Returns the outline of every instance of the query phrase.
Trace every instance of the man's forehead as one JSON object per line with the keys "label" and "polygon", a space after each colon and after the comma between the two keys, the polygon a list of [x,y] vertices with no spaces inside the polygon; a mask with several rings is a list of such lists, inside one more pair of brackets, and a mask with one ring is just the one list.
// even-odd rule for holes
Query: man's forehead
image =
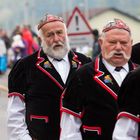
{"label": "man's forehead", "polygon": [[63,24],[59,22],[60,23],[56,22],[54,22],[50,24],[51,23],[49,23],[45,25],[40,29],[43,31],[51,31],[60,30],[64,30],[65,28],[64,29],[64,24]]}
{"label": "man's forehead", "polygon": [[128,31],[126,31],[122,29],[115,29],[111,30],[107,32],[102,35],[101,39],[106,40],[123,40],[128,41],[132,39]]}
{"label": "man's forehead", "polygon": [[119,28],[115,28],[112,30],[108,30],[110,31],[105,32],[105,34],[116,34],[114,35],[120,34],[125,35],[129,35],[131,34],[127,31],[123,29]]}

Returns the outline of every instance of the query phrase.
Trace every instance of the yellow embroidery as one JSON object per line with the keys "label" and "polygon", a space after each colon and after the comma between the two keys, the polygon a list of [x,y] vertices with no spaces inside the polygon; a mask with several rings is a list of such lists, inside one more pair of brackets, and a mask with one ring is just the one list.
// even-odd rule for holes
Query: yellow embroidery
{"label": "yellow embroidery", "polygon": [[112,80],[110,76],[111,75],[106,75],[104,78],[104,82],[107,83],[112,83],[113,84]]}
{"label": "yellow embroidery", "polygon": [[52,67],[49,61],[45,61],[44,63],[44,67],[47,68],[52,68]]}
{"label": "yellow embroidery", "polygon": [[74,61],[72,61],[72,66],[73,68],[77,68],[77,63]]}

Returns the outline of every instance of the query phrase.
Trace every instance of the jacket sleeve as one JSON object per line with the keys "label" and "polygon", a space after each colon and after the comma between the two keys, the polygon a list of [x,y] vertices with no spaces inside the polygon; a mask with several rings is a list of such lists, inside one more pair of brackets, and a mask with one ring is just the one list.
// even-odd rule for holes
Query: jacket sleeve
{"label": "jacket sleeve", "polygon": [[27,89],[28,85],[27,87],[26,71],[27,67],[26,69],[25,64],[23,60],[19,60],[14,66],[9,74],[8,78],[8,82],[9,96],[11,96],[11,94],[14,95],[21,94],[19,95],[20,97],[24,96],[27,91]]}
{"label": "jacket sleeve", "polygon": [[8,106],[7,110],[8,114],[7,122],[8,132],[9,140],[13,140],[17,139],[22,140],[31,140],[31,138],[27,129],[27,126],[25,120],[25,103],[24,101],[25,97],[24,97],[27,91],[26,71],[26,69],[22,60],[19,60],[14,66],[9,75],[8,80],[9,95],[7,96],[9,97],[8,102]]}
{"label": "jacket sleeve", "polygon": [[115,128],[113,134],[113,140],[123,140],[121,139],[128,140],[138,140],[138,123],[131,119],[125,117],[121,117],[116,123]]}

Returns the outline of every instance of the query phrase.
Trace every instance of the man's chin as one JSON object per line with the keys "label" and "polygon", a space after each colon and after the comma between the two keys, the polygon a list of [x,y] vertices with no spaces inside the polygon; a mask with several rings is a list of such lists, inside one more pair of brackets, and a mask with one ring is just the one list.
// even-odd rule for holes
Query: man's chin
{"label": "man's chin", "polygon": [[123,58],[124,59],[120,59],[118,58],[116,59],[112,59],[112,61],[116,66],[120,66],[124,65],[127,61],[127,60]]}
{"label": "man's chin", "polygon": [[61,51],[63,50],[57,51],[59,50],[55,51],[57,50],[53,51],[54,52],[50,55],[54,58],[57,59],[63,59],[64,57],[67,53],[67,51]]}

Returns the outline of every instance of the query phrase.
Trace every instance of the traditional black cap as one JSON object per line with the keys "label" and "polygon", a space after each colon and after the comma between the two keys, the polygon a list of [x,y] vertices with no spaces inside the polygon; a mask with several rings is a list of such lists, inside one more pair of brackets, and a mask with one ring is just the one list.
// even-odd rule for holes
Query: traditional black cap
{"label": "traditional black cap", "polygon": [[41,28],[43,28],[41,27],[50,22],[59,21],[64,23],[64,21],[62,17],[57,16],[49,14],[46,14],[40,21],[38,25],[38,30]]}
{"label": "traditional black cap", "polygon": [[130,33],[131,33],[130,29],[127,25],[127,24],[122,21],[123,20],[117,19],[112,20],[114,21],[110,21],[106,24],[108,25],[105,25],[102,31],[102,32],[106,32],[110,30],[118,28],[119,29],[123,29],[129,32]]}

